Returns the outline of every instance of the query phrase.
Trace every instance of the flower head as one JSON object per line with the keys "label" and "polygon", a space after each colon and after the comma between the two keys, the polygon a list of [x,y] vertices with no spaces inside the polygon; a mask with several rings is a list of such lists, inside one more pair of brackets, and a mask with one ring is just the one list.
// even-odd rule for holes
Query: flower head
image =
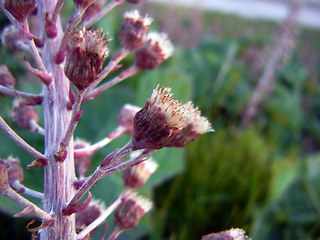
{"label": "flower head", "polygon": [[133,130],[133,121],[134,117],[136,114],[141,108],[138,107],[133,105],[127,104],[125,104],[122,109],[117,119],[118,126],[120,126],[124,128],[126,133],[127,133],[131,134]]}
{"label": "flower head", "polygon": [[152,207],[152,202],[143,197],[139,196],[135,193],[133,192],[129,192],[122,200],[122,202],[119,207],[115,213],[115,221],[118,228],[122,230],[129,229],[135,227],[138,223],[141,217],[147,213]]}
{"label": "flower head", "polygon": [[183,147],[188,143],[192,141],[197,137],[207,132],[214,131],[211,127],[211,125],[207,118],[203,117],[197,107],[194,107],[193,102],[189,102],[183,105],[186,113],[186,119],[188,123],[188,124],[180,133],[173,137],[166,147]]}
{"label": "flower head", "polygon": [[12,75],[11,73],[5,65],[1,65],[0,68],[0,85],[3,86],[11,88],[13,87],[15,83],[15,79]]}
{"label": "flower head", "polygon": [[10,13],[15,19],[21,22],[24,22],[28,16],[32,11],[35,7],[35,0],[4,0],[4,6]]}
{"label": "flower head", "polygon": [[36,123],[40,122],[39,121],[39,117],[37,112],[35,108],[34,107],[25,105],[23,102],[15,101],[14,102],[14,106],[12,112],[12,117],[13,119],[21,128],[31,130],[32,128],[32,121],[34,121]]}
{"label": "flower head", "polygon": [[151,96],[147,101],[145,105],[134,117],[134,126],[132,136],[132,141],[135,150],[140,149],[159,149],[165,147],[172,138],[188,125],[185,112],[181,102],[174,100],[170,88],[160,88],[162,89],[155,88]]}
{"label": "flower head", "polygon": [[137,10],[133,10],[125,13],[123,22],[120,29],[119,36],[119,40],[122,47],[124,48],[132,51],[141,47],[142,47],[145,42],[147,34],[147,32],[152,21],[153,20],[149,17],[141,17],[138,11]]}
{"label": "flower head", "polygon": [[9,187],[8,170],[8,165],[4,160],[0,159],[0,194],[4,194],[5,192]]}
{"label": "flower head", "polygon": [[27,44],[26,38],[23,36],[22,32],[13,25],[9,25],[5,27],[4,28],[1,34],[1,40],[4,46],[5,46],[10,50],[14,52],[15,52],[19,51],[23,49],[28,50],[29,48]]}
{"label": "flower head", "polygon": [[93,0],[92,4],[87,8],[84,14],[83,19],[84,20],[89,20],[93,17],[98,13],[99,13],[103,6],[106,0]]}
{"label": "flower head", "polygon": [[101,215],[106,209],[106,208],[103,202],[92,198],[88,206],[85,210],[82,211],[77,213],[76,218],[76,224],[77,232],[79,232],[87,226],[89,225]]}
{"label": "flower head", "polygon": [[[92,160],[91,155],[85,155],[81,156],[76,156],[74,157],[75,169],[77,173],[78,173],[80,177],[84,177],[89,169],[91,165]],[[74,145],[74,149],[80,149],[89,146],[89,143],[79,138],[75,140]]]}
{"label": "flower head", "polygon": [[232,228],[232,229],[225,231],[223,231],[216,233],[209,234],[202,237],[202,240],[249,240],[248,236],[246,235],[244,230],[242,229],[236,228]]}
{"label": "flower head", "polygon": [[67,59],[65,69],[65,74],[74,85],[80,90],[85,88],[89,86],[91,82],[97,79],[98,74],[101,72],[103,65],[103,61],[107,55],[108,51],[107,47],[108,41],[106,35],[97,30],[86,30],[83,26],[83,28],[73,30],[68,40]]}
{"label": "flower head", "polygon": [[[158,166],[158,164],[153,160],[150,158],[144,161],[125,170],[122,176],[124,182],[126,187],[133,189],[136,188],[141,188],[152,174],[154,173]],[[131,158],[134,158],[139,156],[140,152],[136,151],[131,154]]]}
{"label": "flower head", "polygon": [[145,45],[136,51],[135,56],[135,64],[137,68],[145,70],[149,69],[153,69],[155,68],[173,54],[173,47],[166,34],[163,33],[151,32],[147,35],[147,39]]}
{"label": "flower head", "polygon": [[16,190],[20,190],[15,188],[15,184],[14,184],[16,181],[20,183],[23,183],[24,179],[24,173],[19,161],[19,160],[10,156],[6,159],[6,163],[7,163],[9,167],[8,170],[9,183],[12,188]]}

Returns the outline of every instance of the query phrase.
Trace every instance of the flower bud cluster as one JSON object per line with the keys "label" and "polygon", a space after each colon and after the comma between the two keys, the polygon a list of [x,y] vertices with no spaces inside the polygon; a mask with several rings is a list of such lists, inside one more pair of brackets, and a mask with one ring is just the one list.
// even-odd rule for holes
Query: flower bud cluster
{"label": "flower bud cluster", "polygon": [[145,198],[137,195],[137,194],[133,192],[129,192],[126,196],[123,197],[122,202],[119,207],[115,213],[115,217],[116,227],[122,230],[133,228],[137,225],[142,216],[146,214],[152,207],[152,202],[151,202]]}
{"label": "flower bud cluster", "polygon": [[132,137],[132,141],[134,145],[134,149],[159,149],[168,146],[180,147],[184,146],[198,136],[212,130],[211,125],[205,117],[202,117],[200,111],[190,102],[183,104],[179,101],[174,100],[170,88],[160,88],[162,89],[155,88],[151,96],[147,101],[144,107],[135,115],[134,122],[134,127]]}
{"label": "flower bud cluster", "polygon": [[108,50],[107,47],[108,41],[105,34],[97,30],[88,30],[84,27],[73,30],[70,35],[68,42],[67,57],[65,69],[65,74],[69,79],[79,90],[87,88],[94,80],[96,80],[98,75],[101,71],[103,66],[103,61],[108,54]]}

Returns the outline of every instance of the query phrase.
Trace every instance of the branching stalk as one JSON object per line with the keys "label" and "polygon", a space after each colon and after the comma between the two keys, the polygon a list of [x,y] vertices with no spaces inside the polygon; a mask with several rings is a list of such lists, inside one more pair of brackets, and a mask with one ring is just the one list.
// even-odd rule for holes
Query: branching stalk
{"label": "branching stalk", "polygon": [[19,146],[25,150],[33,156],[38,159],[46,159],[46,156],[45,156],[32,147],[27,143],[11,129],[3,119],[0,115],[0,126],[7,135],[16,142]]}

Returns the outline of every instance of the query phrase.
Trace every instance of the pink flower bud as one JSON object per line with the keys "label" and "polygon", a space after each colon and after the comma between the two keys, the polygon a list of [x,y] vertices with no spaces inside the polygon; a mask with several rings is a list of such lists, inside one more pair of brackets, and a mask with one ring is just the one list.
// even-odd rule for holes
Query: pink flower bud
{"label": "pink flower bud", "polygon": [[166,34],[161,33],[163,34],[152,32],[147,35],[147,40],[144,46],[137,50],[135,54],[135,63],[136,67],[145,70],[149,69],[153,69],[155,68],[169,57],[171,56],[173,51],[173,47],[171,43],[168,39]]}
{"label": "pink flower bud", "polygon": [[[150,158],[149,159],[142,162],[136,165],[125,170],[122,176],[122,178],[126,187],[134,189],[143,187],[146,182],[153,173],[154,173],[158,166],[158,164]],[[137,156],[141,153],[137,151],[131,154],[131,158],[137,157]]]}
{"label": "pink flower bud", "polygon": [[[0,85],[3,86],[11,88],[13,87],[15,83],[15,79],[12,75],[11,73],[5,65],[1,65],[0,68]],[[0,94],[0,95],[4,96],[6,94]]]}
{"label": "pink flower bud", "polygon": [[69,34],[70,38],[68,39],[67,60],[66,59],[65,74],[73,84],[80,90],[85,88],[89,86],[93,81],[97,79],[98,74],[101,72],[103,65],[103,61],[107,55],[108,51],[107,46],[108,42],[104,34],[96,30],[86,30],[84,27],[80,29],[76,29],[71,33]]}
{"label": "pink flower bud", "polygon": [[5,163],[6,162],[0,159],[0,194],[4,194],[5,192],[9,187],[8,170],[7,171],[8,165]]}
{"label": "pink flower bud", "polygon": [[103,202],[98,200],[92,199],[87,208],[84,210],[76,214],[76,229],[77,233],[78,233],[84,229],[85,227],[89,225],[95,220],[99,217],[100,217],[102,213],[106,210],[106,208]]}
{"label": "pink flower bud", "polygon": [[57,28],[54,22],[49,18],[48,13],[46,13],[45,22],[45,31],[48,38],[55,38],[57,36],[57,32],[58,32]]}
{"label": "pink flower bud", "polygon": [[186,119],[188,123],[188,125],[184,128],[183,128],[181,132],[172,138],[166,147],[183,147],[188,143],[192,141],[197,137],[207,132],[214,131],[211,127],[211,125],[207,119],[207,118],[201,116],[201,112],[195,107],[194,106],[192,102],[189,102],[183,105],[186,113]]}
{"label": "pink flower bud", "polygon": [[16,189],[14,184],[16,181],[22,184],[24,180],[24,173],[19,161],[19,160],[14,158],[10,156],[6,159],[6,163],[7,163],[9,167],[8,170],[9,183],[11,187],[17,191],[20,189]]}
{"label": "pink flower bud", "polygon": [[133,120],[135,115],[141,108],[138,107],[133,105],[127,104],[125,104],[122,109],[117,119],[118,126],[120,126],[124,128],[126,133],[131,134],[133,129]]}
{"label": "pink flower bud", "polygon": [[145,105],[134,117],[134,126],[131,140],[134,145],[134,149],[159,149],[165,147],[173,137],[188,125],[185,114],[185,110],[180,102],[173,99],[170,88],[163,88],[159,89],[155,88],[151,96],[147,101]]}
{"label": "pink flower bud", "polygon": [[7,25],[2,32],[1,37],[2,42],[4,46],[5,46],[11,51],[15,52],[19,51],[23,49],[27,49],[28,48],[26,40],[22,33],[21,33],[19,29],[18,29],[13,25]]}
{"label": "pink flower bud", "polygon": [[4,6],[11,14],[17,20],[21,22],[24,22],[28,16],[33,10],[35,7],[35,0],[4,0]]}
{"label": "pink flower bud", "polygon": [[148,30],[152,21],[153,20],[149,17],[141,17],[138,11],[136,10],[132,10],[134,11],[127,12],[125,13],[123,22],[120,29],[119,36],[119,40],[122,47],[131,51],[132,51],[141,47],[142,47],[145,42]]}
{"label": "pink flower bud", "polygon": [[34,107],[25,105],[23,102],[15,101],[14,103],[14,107],[12,111],[12,117],[13,119],[21,128],[31,130],[32,128],[31,121],[35,121],[37,124],[39,121],[39,117],[37,112]]}
{"label": "pink flower bud", "polygon": [[248,236],[246,235],[244,230],[237,228],[233,228],[231,229],[226,231],[222,231],[218,233],[214,233],[203,236],[201,240],[249,240]]}
{"label": "pink flower bud", "polygon": [[[92,160],[91,155],[84,155],[82,156],[78,156],[74,158],[76,172],[80,175],[79,176],[83,177],[85,176],[87,171],[90,169],[91,163]],[[74,149],[80,149],[89,146],[89,145],[90,144],[85,141],[80,139],[76,139],[76,140],[74,143]]]}
{"label": "pink flower bud", "polygon": [[122,202],[119,207],[115,213],[115,219],[116,225],[119,229],[123,230],[132,228],[134,227],[138,224],[141,217],[152,208],[152,203],[148,200],[144,198],[139,196],[135,193],[134,192],[130,192],[129,194],[122,199]]}

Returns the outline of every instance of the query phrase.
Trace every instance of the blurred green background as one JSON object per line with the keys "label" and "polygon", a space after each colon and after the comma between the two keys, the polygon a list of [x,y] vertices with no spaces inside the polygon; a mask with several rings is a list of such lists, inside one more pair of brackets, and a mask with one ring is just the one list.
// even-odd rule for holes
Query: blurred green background
{"label": "blurred green background", "polygon": [[[237,227],[244,228],[252,239],[265,240],[320,239],[320,84],[320,31],[301,28],[291,37],[295,44],[284,61],[280,62],[274,76],[272,92],[266,96],[256,115],[247,127],[241,126],[243,115],[264,68],[279,38],[283,24],[258,20],[250,21],[233,16],[204,12],[199,9],[189,9],[180,7],[155,5],[145,3],[139,6],[142,13],[147,13],[155,18],[152,29],[166,31],[176,46],[174,55],[156,70],[142,72],[107,91],[99,99],[87,102],[82,106],[85,111],[76,131],[76,135],[91,142],[99,141],[116,127],[116,118],[125,102],[142,106],[157,84],[171,87],[176,99],[185,101],[192,100],[213,125],[215,132],[203,135],[183,149],[163,149],[153,156],[161,166],[140,193],[153,199],[155,206],[151,214],[145,217],[137,228],[123,233],[119,239],[169,240],[200,239],[202,235]],[[4,197],[0,197],[2,227],[0,233],[0,239],[31,239],[24,228],[30,219],[13,220],[5,215],[22,209]],[[1,64],[6,64],[16,78],[18,89],[36,93],[42,90],[36,79],[26,75],[21,62],[23,55],[11,53],[1,45]],[[109,203],[121,192],[123,185],[120,173],[100,181],[92,190],[93,196]],[[132,7],[127,5],[115,10],[98,23],[111,37],[110,52],[111,57],[119,50],[117,35],[122,17],[122,12]],[[10,118],[12,97],[2,97],[0,112],[17,133],[38,149],[43,150],[43,140],[41,136],[20,129]],[[19,157],[24,167],[34,160],[0,132],[0,157],[5,158],[9,155]],[[25,171],[25,185],[40,191],[44,188],[41,184],[42,175],[41,168]],[[130,137],[126,136],[116,140],[93,156],[92,171],[109,152],[125,143]],[[93,239],[100,239],[104,231],[103,226],[93,235]],[[66,17],[72,10],[72,4],[67,1],[64,11]],[[131,55],[122,62],[126,68],[134,62]],[[1,28],[8,23],[2,14],[0,21]],[[108,229],[112,230],[112,219]]]}

